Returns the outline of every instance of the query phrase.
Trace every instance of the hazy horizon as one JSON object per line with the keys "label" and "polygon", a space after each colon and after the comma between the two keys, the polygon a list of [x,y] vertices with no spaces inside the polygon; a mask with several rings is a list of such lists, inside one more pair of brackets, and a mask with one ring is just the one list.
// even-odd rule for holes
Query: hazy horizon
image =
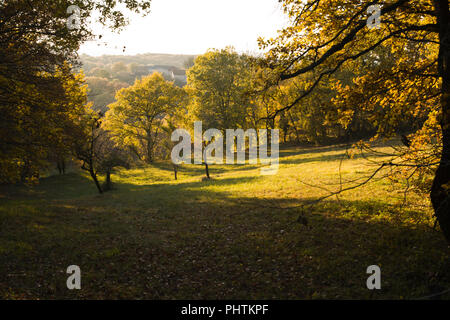
{"label": "hazy horizon", "polygon": [[98,55],[88,54],[90,53],[79,52],[80,56],[84,56],[82,55],[89,56],[94,58],[98,58],[112,56],[110,57],[117,56],[125,56],[123,57],[129,56],[150,55],[160,55],[181,56],[195,56],[203,54],[203,53],[190,54],[182,53],[176,53],[156,52],[145,52],[133,54],[129,53],[127,54],[126,52],[122,54],[116,53],[110,53],[112,54],[107,53]]}

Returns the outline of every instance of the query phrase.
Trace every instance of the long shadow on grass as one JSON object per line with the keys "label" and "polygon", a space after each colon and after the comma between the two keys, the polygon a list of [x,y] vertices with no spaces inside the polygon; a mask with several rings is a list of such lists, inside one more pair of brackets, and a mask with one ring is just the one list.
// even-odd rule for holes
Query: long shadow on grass
{"label": "long shadow on grass", "polygon": [[0,186],[0,195],[2,195],[3,200],[13,199],[18,200],[49,199],[71,199],[85,197],[97,193],[97,190],[91,179],[81,172],[71,173],[61,175],[57,175],[41,178],[39,184],[34,186],[18,185],[4,185]]}
{"label": "long shadow on grass", "polygon": [[[345,160],[350,160],[350,159],[345,153],[345,151],[340,148],[330,148],[330,151],[339,151],[338,153],[332,154],[323,154],[319,156],[314,157],[284,158],[288,155],[280,153],[280,164],[301,164],[313,162],[325,162]],[[379,153],[366,153],[363,155],[359,153],[352,156],[351,160],[353,160],[365,158],[372,158],[370,159],[378,158],[382,158],[387,156]],[[311,152],[306,151],[302,152],[293,152],[291,156],[295,156],[303,154],[309,154],[322,153],[324,152],[321,147],[319,151]]]}
{"label": "long shadow on grass", "polygon": [[[251,165],[247,164],[243,165],[218,165],[212,164],[209,166],[210,174],[212,175],[217,174],[221,174],[229,172],[234,172],[255,170],[261,167],[257,165]],[[179,165],[179,173],[183,174],[187,176],[200,176],[205,174],[205,167],[202,165]],[[172,163],[168,161],[162,162],[154,162],[151,166],[164,171],[168,172],[173,173],[173,167]],[[158,178],[156,174],[154,178]]]}
{"label": "long shadow on grass", "polygon": [[[149,184],[147,185],[138,185],[126,183],[120,183],[115,185],[115,190],[101,198],[106,198],[107,202],[105,205],[120,206],[130,205],[145,208],[158,208],[166,212],[169,208],[182,210],[188,203],[192,203],[196,201],[209,202],[224,202],[233,193],[233,189],[238,185],[242,185],[251,184],[257,182],[261,177],[249,176],[251,177],[227,178],[214,178],[213,180],[201,181],[200,178],[196,181]],[[97,198],[92,200],[94,203],[100,199]],[[105,201],[101,200],[102,204]]]}
{"label": "long shadow on grass", "polygon": [[[311,146],[297,145],[280,145],[280,157],[283,157],[296,155],[311,154],[345,150],[347,148],[351,148],[352,145],[358,141],[358,139],[347,144],[345,143],[321,146],[317,146],[309,145]],[[374,144],[373,147],[385,147],[402,146],[400,139],[392,139],[394,140],[379,142]]]}

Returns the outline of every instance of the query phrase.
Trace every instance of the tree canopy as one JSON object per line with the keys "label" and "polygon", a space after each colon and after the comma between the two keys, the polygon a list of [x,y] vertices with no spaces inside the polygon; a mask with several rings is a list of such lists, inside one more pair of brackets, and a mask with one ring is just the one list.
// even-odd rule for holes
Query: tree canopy
{"label": "tree canopy", "polygon": [[117,101],[109,106],[109,110],[106,114],[106,126],[113,135],[115,140],[123,146],[128,146],[139,158],[149,162],[154,161],[154,153],[163,132],[162,128],[167,125],[178,111],[184,107],[184,90],[175,86],[172,82],[166,81],[160,73],[155,73],[135,82],[133,86],[119,90],[116,96]]}
{"label": "tree canopy", "polygon": [[249,95],[251,88],[251,66],[249,57],[237,53],[231,48],[219,50],[211,50],[204,54],[197,57],[193,66],[187,71],[188,85],[187,89],[191,96],[191,112],[197,119],[202,120],[207,127],[223,130],[237,126],[242,128],[246,127],[246,112],[250,102]]}
{"label": "tree canopy", "polygon": [[[308,84],[298,92],[295,99],[273,113],[273,117],[300,104],[326,81],[332,81],[333,77],[339,70],[350,69],[358,75],[350,86],[334,82],[339,94],[336,98],[339,103],[342,122],[349,124],[354,116],[356,106],[371,114],[371,122],[376,126],[377,136],[391,137],[405,124],[404,118],[411,115],[415,122],[411,126],[412,149],[401,153],[394,160],[382,166],[409,168],[415,173],[423,168],[430,168],[436,172],[431,191],[431,197],[435,212],[446,237],[450,242],[450,205],[448,189],[450,182],[450,70],[450,19],[449,4],[447,0],[412,1],[408,0],[373,1],[324,1],[312,0],[307,1],[283,0],[282,4],[291,21],[290,26],[282,30],[276,39],[260,40],[262,48],[268,48],[266,65],[274,71],[276,82],[301,77],[308,77]],[[380,28],[368,28],[368,8],[373,5],[381,5],[380,20]]]}
{"label": "tree canopy", "polygon": [[[38,169],[44,165],[45,160],[56,146],[64,143],[64,136],[79,112],[87,103],[85,99],[86,89],[83,84],[83,75],[74,75],[70,65],[77,63],[77,51],[82,43],[94,36],[88,21],[96,12],[100,14],[99,21],[117,31],[127,24],[123,9],[117,9],[121,4],[131,11],[147,13],[150,7],[150,1],[125,0],[113,1],[96,1],[86,0],[74,1],[12,0],[0,2],[0,84],[1,140],[0,181],[8,181],[25,180],[38,175]],[[68,7],[75,4],[80,10],[80,28],[68,28]]]}

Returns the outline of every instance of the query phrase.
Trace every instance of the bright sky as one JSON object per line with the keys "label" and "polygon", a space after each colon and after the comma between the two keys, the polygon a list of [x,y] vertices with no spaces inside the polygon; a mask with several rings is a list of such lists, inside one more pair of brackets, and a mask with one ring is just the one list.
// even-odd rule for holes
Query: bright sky
{"label": "bright sky", "polygon": [[[258,36],[269,37],[276,36],[276,31],[284,26],[287,20],[277,0],[151,0],[151,13],[145,17],[130,15],[130,23],[125,30],[118,34],[94,29],[97,34],[104,34],[101,42],[89,42],[83,45],[79,52],[96,56],[104,54],[123,54],[132,55],[142,53],[202,54],[209,48],[223,48],[228,45],[234,46],[239,52],[258,52],[257,40]],[[126,52],[122,52],[124,46],[126,46]],[[106,47],[103,42],[109,43]]]}

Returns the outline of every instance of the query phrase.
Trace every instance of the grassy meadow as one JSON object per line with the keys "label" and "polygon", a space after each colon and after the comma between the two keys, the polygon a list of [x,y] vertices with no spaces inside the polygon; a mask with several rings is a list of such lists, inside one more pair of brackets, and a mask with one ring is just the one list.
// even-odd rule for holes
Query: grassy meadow
{"label": "grassy meadow", "polygon": [[[212,181],[201,181],[205,171],[202,166],[183,165],[175,182],[170,162],[157,162],[151,166],[119,171],[113,175],[114,191],[99,195],[86,173],[76,171],[63,175],[50,175],[35,187],[9,186],[0,187],[0,298],[7,299],[305,299],[414,299],[450,288],[450,250],[442,234],[433,228],[434,222],[427,197],[410,193],[405,204],[402,188],[387,179],[375,180],[361,187],[308,207],[309,201],[328,194],[322,187],[335,191],[339,189],[339,167],[344,181],[362,179],[375,169],[372,164],[361,157],[347,159],[344,146],[315,147],[283,147],[280,151],[280,167],[277,175],[261,176],[259,167],[254,165],[210,166]],[[381,266],[383,289],[372,291],[366,288],[366,268],[371,265]],[[68,290],[66,286],[66,267],[77,264],[81,269],[81,290]]]}

